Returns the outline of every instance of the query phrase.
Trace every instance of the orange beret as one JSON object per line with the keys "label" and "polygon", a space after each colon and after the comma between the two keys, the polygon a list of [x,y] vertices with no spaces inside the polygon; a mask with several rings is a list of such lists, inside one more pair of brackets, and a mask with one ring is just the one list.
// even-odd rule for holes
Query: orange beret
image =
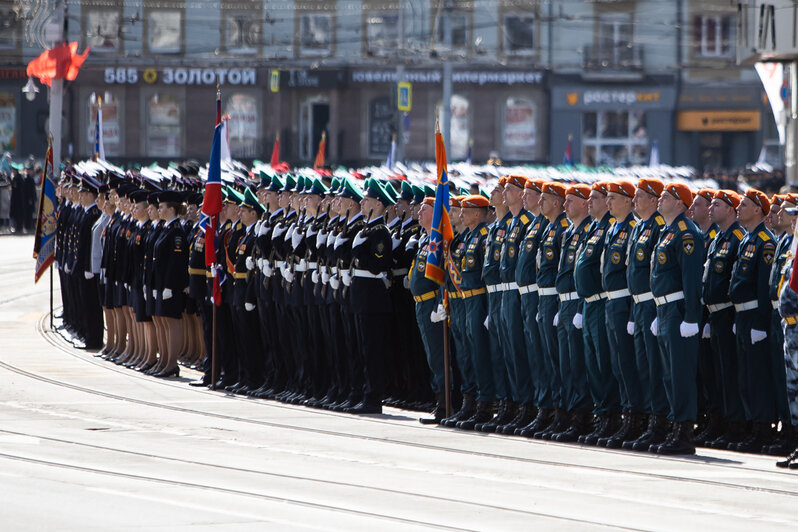
{"label": "orange beret", "polygon": [[505,185],[507,181],[507,177],[505,176],[501,176],[498,181],[498,185],[503,186]]}
{"label": "orange beret", "polygon": [[697,192],[697,196],[703,197],[706,201],[711,203],[712,200],[715,196],[715,192],[717,191],[710,189],[706,188],[702,188]]}
{"label": "orange beret", "polygon": [[450,199],[450,206],[457,207],[461,207],[460,203],[461,199],[464,196],[451,196]]}
{"label": "orange beret", "polygon": [[618,181],[616,182],[608,182],[608,192],[616,193],[630,198],[634,196],[636,188],[631,182],[627,181]]}
{"label": "orange beret", "polygon": [[735,209],[738,207],[741,200],[740,194],[730,190],[719,190],[714,194],[714,198],[719,199],[725,202],[731,206]]}
{"label": "orange beret", "polygon": [[798,194],[794,193],[790,193],[786,195],[786,199],[783,201],[786,203],[790,203],[794,205],[798,206]]}
{"label": "orange beret", "polygon": [[746,191],[745,196],[752,200],[756,205],[760,207],[765,215],[769,214],[770,210],[770,202],[767,197],[764,193],[758,190],[750,188]]}
{"label": "orange beret", "polygon": [[564,199],[566,195],[566,186],[561,183],[557,182],[548,182],[543,185],[542,189],[542,193],[546,193],[554,195]]}
{"label": "orange beret", "polygon": [[607,195],[607,194],[609,190],[609,183],[604,181],[600,181],[593,183],[591,187],[591,190],[600,192],[601,193],[605,195]]}
{"label": "orange beret", "polygon": [[576,184],[568,187],[565,195],[573,195],[579,198],[584,199],[588,199],[591,192],[591,188],[589,185],[581,184]]}
{"label": "orange beret", "polygon": [[638,184],[638,188],[639,188],[653,196],[658,197],[661,195],[664,189],[664,184],[661,180],[654,178],[641,178]]}
{"label": "orange beret", "polygon": [[512,174],[507,177],[507,184],[511,184],[519,187],[524,188],[527,182],[527,178],[524,176]]}
{"label": "orange beret", "polygon": [[781,205],[785,200],[787,196],[786,194],[774,194],[770,201],[771,204],[771,208],[773,205]]}
{"label": "orange beret", "polygon": [[424,198],[423,203],[423,204],[427,205],[432,206],[434,207],[435,199],[436,198],[432,196],[428,196]]}
{"label": "orange beret", "polygon": [[682,202],[686,207],[690,207],[692,205],[693,197],[693,193],[687,185],[680,183],[670,183],[665,186],[665,190],[674,197]]}
{"label": "orange beret", "polygon": [[541,194],[543,186],[546,182],[545,180],[541,179],[533,178],[529,178],[526,183],[525,188],[533,190]]}
{"label": "orange beret", "polygon": [[489,200],[481,195],[467,195],[461,197],[460,204],[461,208],[485,208],[489,207]]}

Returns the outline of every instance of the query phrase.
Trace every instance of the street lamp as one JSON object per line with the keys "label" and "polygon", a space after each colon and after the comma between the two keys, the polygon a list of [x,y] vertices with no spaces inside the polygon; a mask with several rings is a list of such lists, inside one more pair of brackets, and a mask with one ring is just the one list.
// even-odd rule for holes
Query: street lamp
{"label": "street lamp", "polygon": [[35,100],[36,96],[39,92],[39,88],[36,85],[32,77],[29,77],[27,82],[21,91],[25,94],[26,99],[31,102]]}

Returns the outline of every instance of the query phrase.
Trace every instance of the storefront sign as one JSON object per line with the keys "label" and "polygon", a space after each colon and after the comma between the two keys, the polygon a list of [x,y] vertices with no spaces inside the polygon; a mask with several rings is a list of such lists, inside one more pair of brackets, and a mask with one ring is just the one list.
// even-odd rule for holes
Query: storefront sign
{"label": "storefront sign", "polygon": [[104,79],[106,84],[135,84],[141,81],[148,84],[159,82],[164,84],[189,85],[214,85],[218,83],[222,85],[256,85],[256,70],[251,68],[165,68],[158,70],[154,68],[148,68],[141,71],[136,68],[109,68],[104,69]]}
{"label": "storefront sign", "polygon": [[552,90],[552,106],[559,109],[585,110],[592,109],[651,108],[672,108],[675,102],[675,90],[671,87],[635,87],[620,89],[573,87],[559,87]]}
{"label": "storefront sign", "polygon": [[0,80],[20,80],[27,79],[26,71],[23,69],[0,69]]}
{"label": "storefront sign", "polygon": [[[452,75],[452,83],[457,84],[471,84],[480,85],[491,84],[510,85],[525,84],[538,85],[543,82],[544,74],[540,72],[494,71],[455,71]],[[352,83],[396,83],[399,79],[395,70],[357,70],[352,72],[351,79]],[[405,71],[402,76],[403,80],[411,83],[428,84],[440,84],[443,80],[442,72],[438,70],[430,71]]]}
{"label": "storefront sign", "polygon": [[291,70],[284,71],[280,78],[280,88],[332,89],[339,88],[346,85],[347,76],[345,70]]}
{"label": "storefront sign", "polygon": [[761,112],[752,110],[744,111],[713,111],[680,111],[677,116],[677,129],[681,131],[758,131],[761,127]]}

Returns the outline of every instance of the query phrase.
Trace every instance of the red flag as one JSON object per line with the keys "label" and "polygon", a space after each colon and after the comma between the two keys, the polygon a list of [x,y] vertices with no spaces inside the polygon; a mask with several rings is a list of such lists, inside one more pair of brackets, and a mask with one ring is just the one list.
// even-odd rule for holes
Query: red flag
{"label": "red flag", "polygon": [[51,86],[51,79],[63,79],[71,81],[75,79],[82,65],[89,54],[90,48],[86,49],[83,54],[77,54],[78,42],[64,43],[44,52],[35,59],[28,63],[26,72],[28,77],[37,77],[43,84]]}
{"label": "red flag", "polygon": [[313,168],[316,169],[323,167],[325,164],[326,137],[326,132],[323,131],[321,139],[319,145],[318,151],[315,159]]}
{"label": "red flag", "polygon": [[275,140],[272,154],[270,164],[273,169],[277,169],[280,163],[279,158],[279,133],[278,133]]}
{"label": "red flag", "polygon": [[217,91],[217,114],[208,171],[208,176],[205,187],[205,191],[203,200],[201,224],[205,226],[205,258],[206,266],[210,266],[213,276],[213,293],[214,301],[217,306],[221,304],[220,278],[215,268],[216,258],[215,239],[218,216],[222,209],[221,156],[221,132],[222,128],[221,117],[221,97]]}

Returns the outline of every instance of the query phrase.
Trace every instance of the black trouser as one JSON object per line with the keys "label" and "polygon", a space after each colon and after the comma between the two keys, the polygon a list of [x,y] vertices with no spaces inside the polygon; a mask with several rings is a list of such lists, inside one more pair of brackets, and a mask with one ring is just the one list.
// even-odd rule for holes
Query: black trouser
{"label": "black trouser", "polygon": [[80,328],[87,348],[93,349],[102,347],[103,343],[103,316],[100,304],[98,281],[96,275],[93,279],[87,279],[83,278],[78,280],[78,285],[82,300],[81,311],[80,315],[82,323]]}
{"label": "black trouser", "polygon": [[359,340],[363,365],[363,402],[372,405],[381,404],[384,397],[384,347],[390,314],[356,313],[355,319],[357,334]]}
{"label": "black trouser", "polygon": [[238,360],[233,319],[230,305],[223,303],[217,309],[217,354],[225,382],[232,384],[238,381]]}
{"label": "black trouser", "polygon": [[360,348],[360,340],[357,332],[355,315],[342,306],[342,313],[343,327],[346,345],[344,353],[345,363],[349,380],[349,399],[353,401],[357,401],[361,400],[364,386],[364,381],[362,355]]}
{"label": "black trouser", "polygon": [[254,310],[248,311],[242,308],[234,308],[233,312],[238,352],[238,359],[239,383],[244,384],[251,388],[258,388],[263,382],[263,370],[262,347],[260,335],[257,331],[259,324],[258,314]]}

